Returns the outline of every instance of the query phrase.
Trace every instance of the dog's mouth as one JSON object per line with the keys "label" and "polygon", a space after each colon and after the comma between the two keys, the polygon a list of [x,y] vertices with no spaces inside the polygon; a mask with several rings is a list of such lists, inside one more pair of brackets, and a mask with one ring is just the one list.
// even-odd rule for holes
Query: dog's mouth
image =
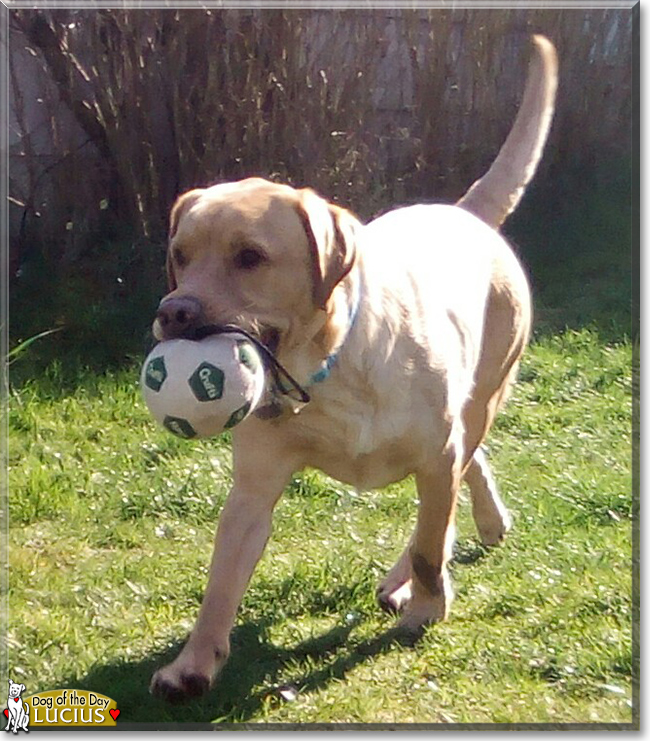
{"label": "dog's mouth", "polygon": [[278,349],[281,337],[280,332],[276,327],[250,327],[242,323],[233,322],[224,325],[218,324],[205,324],[187,331],[183,336],[186,339],[200,340],[207,336],[218,333],[223,329],[232,332],[240,329],[243,334],[247,334],[256,340],[268,350],[271,354],[275,355]]}
{"label": "dog's mouth", "polygon": [[177,339],[200,340],[210,335],[218,333],[221,327],[228,327],[231,332],[238,328],[254,337],[274,355],[280,346],[281,334],[278,328],[271,326],[261,326],[256,323],[244,322],[213,323],[204,321],[199,324],[188,326],[183,332],[178,332],[171,336],[162,336],[153,329],[151,340],[152,346],[168,339]]}

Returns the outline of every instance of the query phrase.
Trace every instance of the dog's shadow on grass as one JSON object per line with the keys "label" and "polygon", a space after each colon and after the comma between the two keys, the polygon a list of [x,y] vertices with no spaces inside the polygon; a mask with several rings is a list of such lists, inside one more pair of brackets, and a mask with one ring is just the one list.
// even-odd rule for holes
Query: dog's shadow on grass
{"label": "dog's shadow on grass", "polygon": [[[412,644],[413,638],[393,628],[363,642],[349,641],[352,630],[361,623],[361,618],[350,620],[346,618],[345,622],[320,635],[288,648],[276,645],[268,637],[268,630],[274,622],[245,622],[235,629],[231,637],[232,653],[213,689],[205,697],[180,705],[172,706],[149,694],[148,687],[151,676],[157,668],[173,660],[181,649],[182,643],[176,643],[165,650],[136,661],[123,661],[94,666],[85,676],[68,677],[66,686],[103,693],[115,700],[120,711],[120,723],[167,724],[207,723],[218,721],[242,723],[258,717],[264,705],[274,706],[326,686],[330,681],[343,679],[351,669],[372,657],[398,647]],[[319,661],[319,667],[300,674],[297,666],[308,664],[311,657]]]}
{"label": "dog's shadow on grass", "polygon": [[[350,633],[363,621],[363,617],[352,617],[348,615],[337,625],[318,636],[289,647],[275,644],[268,636],[276,620],[272,617],[241,623],[231,634],[231,656],[212,690],[206,696],[183,705],[172,706],[150,694],[148,688],[154,670],[174,660],[183,645],[180,641],[164,650],[141,659],[96,665],[86,675],[68,677],[64,686],[103,693],[115,700],[120,711],[120,724],[135,723],[154,725],[223,722],[242,723],[258,717],[266,704],[271,707],[325,687],[331,682],[343,679],[352,669],[376,656],[406,646],[412,646],[418,637],[395,628],[391,628],[366,641],[354,640]],[[453,562],[459,565],[473,565],[487,553],[483,547],[472,543],[456,547]],[[309,612],[315,615],[322,614],[325,604],[332,600],[315,594]],[[300,673],[299,666],[310,666],[317,661],[319,666]],[[353,592],[360,585],[348,585],[342,591]]]}

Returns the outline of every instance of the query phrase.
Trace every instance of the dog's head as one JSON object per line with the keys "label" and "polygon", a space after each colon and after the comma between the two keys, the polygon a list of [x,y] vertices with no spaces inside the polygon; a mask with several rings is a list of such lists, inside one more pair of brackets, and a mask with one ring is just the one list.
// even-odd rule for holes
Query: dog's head
{"label": "dog's head", "polygon": [[23,684],[14,683],[10,678],[9,681],[9,692],[8,694],[9,698],[15,698],[20,697],[21,693],[25,690],[25,685]]}
{"label": "dog's head", "polygon": [[161,340],[182,336],[205,324],[234,324],[255,334],[273,349],[292,346],[312,337],[319,318],[327,320],[330,301],[335,288],[351,270],[356,258],[355,231],[359,223],[350,213],[325,201],[309,189],[298,190],[256,178],[192,190],[179,197],[171,212],[167,270],[170,291],[161,302],[153,328],[154,336]]}

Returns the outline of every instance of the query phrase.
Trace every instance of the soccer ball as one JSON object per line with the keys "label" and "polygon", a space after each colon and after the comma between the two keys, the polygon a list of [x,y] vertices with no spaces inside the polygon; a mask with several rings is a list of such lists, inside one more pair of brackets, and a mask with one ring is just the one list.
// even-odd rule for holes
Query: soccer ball
{"label": "soccer ball", "polygon": [[261,357],[256,347],[242,335],[231,333],[210,336],[200,341],[174,339],[159,343],[145,359],[140,380],[144,399],[153,417],[169,431],[184,438],[193,438],[215,436],[241,422],[253,411],[260,400],[264,387],[265,374]]}

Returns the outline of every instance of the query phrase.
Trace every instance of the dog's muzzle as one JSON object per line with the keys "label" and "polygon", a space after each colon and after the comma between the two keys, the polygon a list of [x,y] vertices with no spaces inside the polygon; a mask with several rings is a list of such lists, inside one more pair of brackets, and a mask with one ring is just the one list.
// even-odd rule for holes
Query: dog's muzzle
{"label": "dog's muzzle", "polygon": [[205,323],[203,308],[199,300],[191,296],[181,296],[163,300],[160,304],[156,313],[156,321],[163,339],[165,340],[185,337],[198,327]]}

